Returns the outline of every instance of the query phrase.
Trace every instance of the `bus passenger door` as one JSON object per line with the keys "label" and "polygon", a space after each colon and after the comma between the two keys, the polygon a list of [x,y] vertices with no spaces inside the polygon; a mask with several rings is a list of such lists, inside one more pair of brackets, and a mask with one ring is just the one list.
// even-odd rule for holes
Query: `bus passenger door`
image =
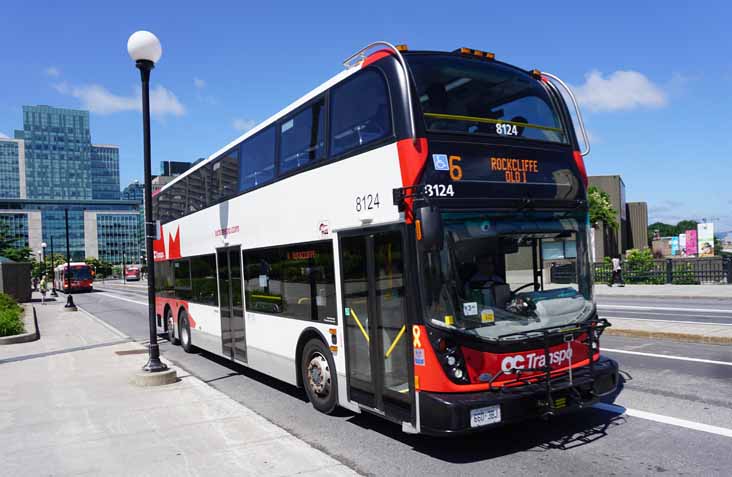
{"label": "bus passenger door", "polygon": [[409,358],[411,351],[411,331],[406,321],[405,285],[402,229],[398,227],[379,228],[371,233],[355,235],[342,235],[340,241],[346,353],[348,393],[350,399],[400,421],[410,421],[413,390],[409,388],[413,381]]}
{"label": "bus passenger door", "polygon": [[239,246],[217,250],[218,278],[220,317],[223,354],[229,357],[247,363],[246,348],[246,334],[242,295],[241,253]]}

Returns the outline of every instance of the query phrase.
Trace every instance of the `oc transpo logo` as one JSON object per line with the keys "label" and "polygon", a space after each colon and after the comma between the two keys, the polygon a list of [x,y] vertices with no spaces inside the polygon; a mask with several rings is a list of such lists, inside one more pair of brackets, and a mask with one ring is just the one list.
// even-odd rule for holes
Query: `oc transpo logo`
{"label": "oc transpo logo", "polygon": [[[501,363],[501,370],[505,373],[509,373],[515,370],[541,368],[545,366],[546,362],[545,354],[541,353],[532,353],[527,355],[522,355],[506,356]],[[558,365],[565,361],[571,361],[572,355],[572,348],[569,348],[549,353],[550,365]]]}

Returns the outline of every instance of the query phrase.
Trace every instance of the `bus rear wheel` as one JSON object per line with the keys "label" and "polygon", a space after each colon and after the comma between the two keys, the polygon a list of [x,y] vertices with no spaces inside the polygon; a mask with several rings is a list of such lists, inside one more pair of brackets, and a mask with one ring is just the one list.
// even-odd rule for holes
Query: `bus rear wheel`
{"label": "bus rear wheel", "polygon": [[175,334],[175,325],[172,314],[171,310],[167,308],[166,313],[166,319],[165,317],[166,322],[168,338],[169,342],[174,345],[178,345],[179,341]]}
{"label": "bus rear wheel", "polygon": [[191,336],[190,329],[187,316],[187,312],[184,310],[180,312],[179,321],[179,331],[180,341],[183,348],[187,353],[191,353],[194,351],[193,346],[191,340]]}
{"label": "bus rear wheel", "polygon": [[335,367],[331,353],[320,339],[312,339],[305,344],[302,355],[301,368],[302,381],[309,399],[314,408],[326,414],[332,413],[337,404],[337,391]]}

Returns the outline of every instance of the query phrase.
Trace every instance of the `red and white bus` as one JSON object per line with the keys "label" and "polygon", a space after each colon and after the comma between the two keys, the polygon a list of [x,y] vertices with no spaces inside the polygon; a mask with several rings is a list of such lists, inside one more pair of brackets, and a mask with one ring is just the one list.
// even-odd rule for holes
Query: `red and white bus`
{"label": "red and white bus", "polygon": [[91,266],[83,262],[73,262],[70,264],[71,272],[67,277],[68,266],[65,264],[57,266],[54,271],[54,287],[59,290],[68,293],[70,287],[72,292],[77,291],[92,291],[93,287],[94,272]]}
{"label": "red and white bus", "polygon": [[129,265],[125,267],[124,273],[126,281],[139,281],[141,277],[141,271],[139,266],[135,265]]}
{"label": "red and white bus", "polygon": [[[328,414],[338,405],[358,413],[370,412],[400,424],[405,432],[436,434],[467,432],[533,416],[552,415],[590,404],[617,390],[618,364],[600,354],[599,337],[608,323],[596,316],[588,247],[587,175],[569,110],[560,90],[567,88],[559,79],[537,70],[527,71],[496,60],[493,54],[464,48],[451,52],[413,51],[378,41],[345,61],[345,70],[215,153],[163,188],[154,198],[154,213],[161,223],[160,238],[154,244],[157,326],[187,350],[199,347],[305,389],[314,407]],[[550,265],[564,265],[563,283],[550,283]]]}

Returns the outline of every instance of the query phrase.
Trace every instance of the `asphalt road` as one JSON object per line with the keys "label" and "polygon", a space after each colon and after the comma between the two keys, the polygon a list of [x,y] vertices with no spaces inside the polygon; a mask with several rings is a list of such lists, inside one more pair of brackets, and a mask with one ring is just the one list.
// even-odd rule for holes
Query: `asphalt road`
{"label": "asphalt road", "polygon": [[[165,359],[181,369],[193,374],[273,422],[364,474],[409,476],[414,475],[622,475],[730,475],[732,458],[732,347],[681,343],[608,336],[602,339],[604,353],[619,361],[625,377],[624,388],[613,404],[586,410],[549,421],[532,421],[462,438],[446,439],[406,435],[396,426],[369,414],[358,415],[342,410],[334,416],[325,416],[312,409],[301,390],[207,353],[188,354],[166,342],[160,346]],[[148,337],[144,287],[134,284],[114,286],[109,284],[101,291],[75,296],[77,304],[116,328],[141,341]],[[600,304],[651,307],[668,313],[658,319],[672,319],[675,312],[661,309],[681,307],[722,309],[726,304],[682,300],[684,305],[662,300],[602,300]],[[698,319],[708,314],[699,310]]]}
{"label": "asphalt road", "polygon": [[598,315],[611,321],[614,318],[629,318],[656,321],[680,321],[716,324],[732,325],[732,300],[709,299],[649,298],[634,298],[597,297]]}

